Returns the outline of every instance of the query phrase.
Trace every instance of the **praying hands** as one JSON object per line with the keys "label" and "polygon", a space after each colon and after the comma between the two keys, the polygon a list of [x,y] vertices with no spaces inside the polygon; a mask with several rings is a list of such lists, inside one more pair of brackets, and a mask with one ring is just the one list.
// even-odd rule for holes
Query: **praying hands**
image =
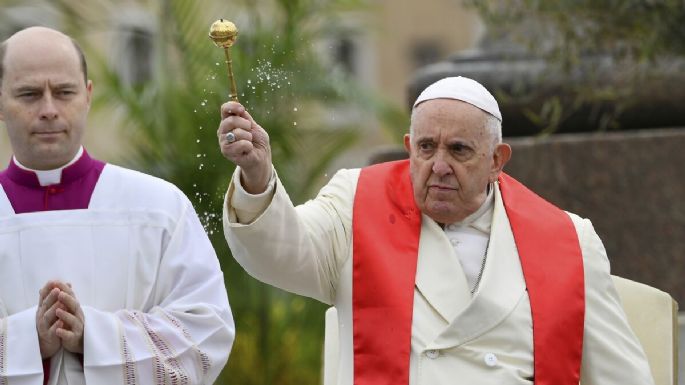
{"label": "praying hands", "polygon": [[49,281],[39,292],[39,303],[36,315],[36,326],[38,334],[41,356],[44,360],[51,357],[62,347],[73,353],[83,353],[84,316],[80,305],[70,284],[59,281]]}

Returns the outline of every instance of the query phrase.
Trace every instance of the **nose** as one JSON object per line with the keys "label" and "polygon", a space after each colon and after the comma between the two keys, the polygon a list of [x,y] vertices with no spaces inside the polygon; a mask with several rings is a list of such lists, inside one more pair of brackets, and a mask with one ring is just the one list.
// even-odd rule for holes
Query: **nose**
{"label": "nose", "polygon": [[432,168],[433,173],[440,177],[443,177],[452,173],[452,169],[449,164],[449,163],[444,160],[439,154],[435,159],[433,163]]}
{"label": "nose", "polygon": [[48,93],[46,93],[41,104],[40,115],[39,115],[41,120],[53,120],[57,119],[58,115],[58,111],[56,107],[55,102],[52,96]]}

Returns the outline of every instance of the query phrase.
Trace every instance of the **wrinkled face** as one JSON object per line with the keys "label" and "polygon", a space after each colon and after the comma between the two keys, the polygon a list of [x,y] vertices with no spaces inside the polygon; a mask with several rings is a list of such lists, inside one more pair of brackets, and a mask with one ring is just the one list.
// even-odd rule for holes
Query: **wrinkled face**
{"label": "wrinkled face", "polygon": [[416,203],[421,211],[437,222],[445,224],[461,221],[480,207],[486,198],[487,183],[495,181],[512,152],[507,144],[494,144],[494,138],[485,126],[487,114],[471,104],[451,99],[437,99],[424,102],[417,106],[412,115],[412,135],[405,135],[405,146],[410,156],[410,169]]}
{"label": "wrinkled face", "polygon": [[21,164],[34,169],[53,169],[68,163],[75,155],[80,147],[90,104],[92,86],[90,82],[86,84],[76,49],[68,38],[53,31],[32,30],[21,32],[9,39],[4,64],[4,75],[0,90],[0,117],[5,123],[14,154]]}

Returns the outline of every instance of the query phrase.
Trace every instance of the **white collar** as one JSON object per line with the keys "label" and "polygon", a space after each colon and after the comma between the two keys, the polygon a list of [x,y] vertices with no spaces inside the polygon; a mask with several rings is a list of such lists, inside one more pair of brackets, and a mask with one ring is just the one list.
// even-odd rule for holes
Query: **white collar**
{"label": "white collar", "polygon": [[13,156],[13,160],[16,165],[20,168],[24,170],[34,172],[38,178],[40,186],[46,186],[60,183],[63,169],[75,163],[82,156],[84,151],[81,145],[75,156],[71,161],[64,165],[58,168],[51,170],[35,170],[27,167],[23,165]]}

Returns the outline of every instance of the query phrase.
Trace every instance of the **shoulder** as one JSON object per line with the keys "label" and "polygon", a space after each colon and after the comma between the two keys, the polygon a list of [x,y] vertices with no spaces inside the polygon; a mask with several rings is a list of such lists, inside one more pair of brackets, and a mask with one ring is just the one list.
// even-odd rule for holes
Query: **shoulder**
{"label": "shoulder", "polygon": [[111,164],[107,164],[104,168],[96,186],[96,192],[98,197],[109,200],[109,204],[120,202],[128,206],[134,206],[142,208],[175,208],[180,209],[189,202],[184,193],[175,185],[160,178],[134,170]]}
{"label": "shoulder", "polygon": [[578,236],[579,242],[581,246],[586,242],[587,242],[589,237],[595,237],[599,238],[594,229],[592,222],[587,218],[582,217],[576,214],[571,212],[565,211],[571,220],[576,230]]}

